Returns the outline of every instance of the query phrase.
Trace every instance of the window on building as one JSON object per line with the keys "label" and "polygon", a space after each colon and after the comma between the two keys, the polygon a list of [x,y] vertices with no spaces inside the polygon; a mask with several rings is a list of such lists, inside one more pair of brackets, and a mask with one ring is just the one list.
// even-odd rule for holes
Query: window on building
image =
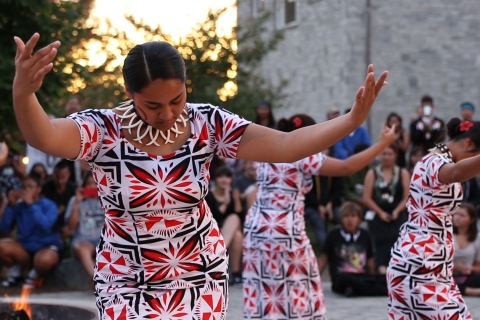
{"label": "window on building", "polygon": [[275,2],[276,6],[276,24],[278,29],[286,28],[297,25],[299,19],[298,15],[299,11],[298,8],[299,4],[299,0],[278,0]]}

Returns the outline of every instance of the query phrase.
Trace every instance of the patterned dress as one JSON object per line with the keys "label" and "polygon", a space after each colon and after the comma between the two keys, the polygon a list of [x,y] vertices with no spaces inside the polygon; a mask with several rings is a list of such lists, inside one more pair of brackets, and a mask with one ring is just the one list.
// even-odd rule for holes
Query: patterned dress
{"label": "patterned dress", "polygon": [[243,275],[244,318],[272,320],[301,319],[324,320],[326,311],[317,260],[305,231],[304,212],[304,196],[312,187],[312,175],[317,175],[326,157],[320,153],[291,164],[258,163],[257,168],[257,180],[258,188],[256,201],[247,213],[244,230]]}
{"label": "patterned dress", "polygon": [[446,154],[429,154],[417,164],[411,178],[409,199],[407,203],[409,219],[401,228],[399,238],[392,250],[392,255],[387,272],[387,279],[389,294],[388,313],[389,319],[435,319],[440,320],[459,319],[472,319],[459,290],[452,277],[454,251],[452,225],[452,215],[461,202],[463,196],[460,183],[442,184],[437,177],[442,165],[453,162]]}
{"label": "patterned dress", "polygon": [[120,118],[111,110],[89,110],[69,116],[77,123],[81,133],[82,145],[78,158],[89,161],[94,178],[98,186],[99,195],[106,217],[97,254],[94,279],[100,320],[149,319],[216,320],[225,319],[227,300],[227,257],[223,239],[204,198],[208,191],[210,161],[215,153],[223,157],[235,157],[243,133],[249,122],[222,109],[208,105],[186,104],[191,127],[191,135],[182,147],[174,153],[162,156],[148,154],[136,148],[124,138]]}

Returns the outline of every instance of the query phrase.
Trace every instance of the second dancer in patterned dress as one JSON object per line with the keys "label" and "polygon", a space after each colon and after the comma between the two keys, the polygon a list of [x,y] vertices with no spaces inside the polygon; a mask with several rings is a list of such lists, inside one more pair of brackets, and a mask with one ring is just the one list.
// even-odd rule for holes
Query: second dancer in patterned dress
{"label": "second dancer in patterned dress", "polygon": [[[304,209],[304,196],[312,188],[312,175],[345,176],[354,173],[367,165],[378,154],[394,140],[394,127],[390,129],[384,128],[378,143],[360,153],[343,160],[326,157],[322,152],[293,163],[257,163],[257,199],[247,213],[244,229],[244,257],[243,262],[244,318],[271,320],[303,319],[326,320],[326,312],[317,260],[305,230]],[[278,129],[287,132],[315,124],[314,120],[306,115],[299,114],[288,119],[279,120]]]}

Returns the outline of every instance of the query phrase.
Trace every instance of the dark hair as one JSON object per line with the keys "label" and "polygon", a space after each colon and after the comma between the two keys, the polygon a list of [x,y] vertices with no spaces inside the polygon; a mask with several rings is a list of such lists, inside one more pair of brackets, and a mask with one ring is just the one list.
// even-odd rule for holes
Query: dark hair
{"label": "dark hair", "polygon": [[84,176],[82,180],[82,187],[85,187],[88,179],[91,178],[93,178],[93,175],[91,171],[87,171]]}
{"label": "dark hair", "polygon": [[25,176],[22,180],[23,181],[27,180],[31,180],[35,182],[38,188],[39,187],[41,186],[41,178],[38,174],[34,173],[29,173],[29,174]]}
{"label": "dark hair", "polygon": [[339,214],[340,218],[341,218],[348,214],[352,212],[356,213],[357,215],[360,219],[361,221],[363,218],[363,211],[359,204],[355,203],[357,202],[349,201],[345,201],[341,206],[339,210]]}
{"label": "dark hair", "polygon": [[[256,108],[258,111],[258,108],[262,106],[266,106],[269,110],[269,119],[268,124],[267,126],[271,128],[275,127],[275,119],[273,115],[272,108],[270,103],[266,101],[262,101],[258,103]],[[254,122],[256,124],[260,124],[260,119],[257,112],[256,111],[256,116]]]}
{"label": "dark hair", "polygon": [[161,79],[165,80],[172,79],[178,79],[184,82],[186,81],[185,66],[184,61],[180,53],[170,43],[162,41],[154,41],[138,45],[131,49],[125,59],[122,71],[126,87],[130,92],[139,92],[156,79]]}
{"label": "dark hair", "polygon": [[402,117],[398,114],[394,112],[392,112],[387,116],[386,121],[387,125],[390,122],[391,118],[396,117],[398,119],[400,123],[400,127],[402,127],[403,121]]}
{"label": "dark hair", "polygon": [[392,149],[395,153],[396,154],[398,155],[399,148],[398,147],[396,144],[389,144],[391,145],[387,146],[387,148]]}
{"label": "dark hair", "polygon": [[428,95],[424,95],[421,99],[421,103],[429,102],[433,103],[434,101],[432,97]]}
{"label": "dark hair", "polygon": [[[459,208],[464,208],[467,212],[471,220],[474,220],[470,224],[468,228],[467,235],[467,239],[470,243],[471,242],[475,241],[478,233],[477,222],[477,212],[474,205],[470,203],[464,203],[460,204]],[[453,226],[453,232],[454,234],[458,234],[458,229],[454,224]]]}
{"label": "dark hair", "polygon": [[411,157],[411,156],[420,152],[424,155],[426,155],[426,153],[423,147],[416,145],[411,148],[408,158],[408,167],[412,168]]}
{"label": "dark hair", "polygon": [[70,169],[70,161],[65,159],[61,159],[54,167],[54,170],[61,170],[66,168]]}
{"label": "dark hair", "polygon": [[48,175],[48,173],[46,168],[44,164],[40,162],[36,162],[38,163],[33,164],[30,170],[30,173],[35,173],[34,169],[37,167],[41,167],[47,177]]}
{"label": "dark hair", "polygon": [[222,176],[232,177],[233,175],[232,171],[227,167],[225,166],[219,166],[215,172],[215,179]]}
{"label": "dark hair", "polygon": [[463,121],[456,117],[450,120],[447,124],[447,132],[450,139],[454,141],[458,141],[466,138],[470,138],[475,145],[476,146],[476,150],[480,149],[480,121]]}
{"label": "dark hair", "polygon": [[294,130],[308,126],[314,125],[316,124],[315,120],[311,117],[305,114],[297,114],[295,115],[294,115],[288,119],[284,118],[280,119],[277,124],[277,128],[279,131],[288,132],[294,131]]}

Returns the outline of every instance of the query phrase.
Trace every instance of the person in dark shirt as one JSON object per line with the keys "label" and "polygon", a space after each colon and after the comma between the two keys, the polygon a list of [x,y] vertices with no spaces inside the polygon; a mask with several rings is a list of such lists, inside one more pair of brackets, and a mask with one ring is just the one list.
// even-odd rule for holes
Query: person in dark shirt
{"label": "person in dark shirt", "polygon": [[75,194],[76,189],[74,184],[69,180],[70,176],[70,172],[68,160],[60,160],[55,166],[52,178],[45,183],[42,188],[42,195],[56,203],[58,210],[58,217],[53,230],[61,231],[65,225],[65,211],[70,200]]}
{"label": "person in dark shirt", "polygon": [[374,255],[374,251],[373,242],[370,235],[367,230],[361,229],[359,226],[362,220],[363,214],[362,208],[357,204],[347,200],[341,207],[339,213],[340,213],[341,225],[331,230],[328,234],[325,243],[322,256],[319,261],[319,268],[321,273],[328,264],[331,280],[332,278],[332,291],[349,296],[368,296],[387,295],[386,275],[375,274]]}
{"label": "person in dark shirt", "polygon": [[433,98],[429,96],[424,96],[421,100],[421,113],[422,115],[410,123],[410,138],[413,146],[419,146],[423,148],[426,153],[438,143],[443,142],[446,136],[446,127],[443,120],[434,116],[434,105]]}
{"label": "person in dark shirt", "polygon": [[225,166],[220,166],[215,173],[214,186],[206,196],[205,200],[211,211],[213,217],[220,228],[221,236],[217,235],[220,241],[224,241],[225,246],[229,252],[230,264],[230,268],[232,275],[230,282],[232,284],[241,284],[242,280],[241,273],[242,246],[243,236],[241,228],[241,220],[240,216],[242,211],[240,196],[238,189],[232,191],[232,171]]}

